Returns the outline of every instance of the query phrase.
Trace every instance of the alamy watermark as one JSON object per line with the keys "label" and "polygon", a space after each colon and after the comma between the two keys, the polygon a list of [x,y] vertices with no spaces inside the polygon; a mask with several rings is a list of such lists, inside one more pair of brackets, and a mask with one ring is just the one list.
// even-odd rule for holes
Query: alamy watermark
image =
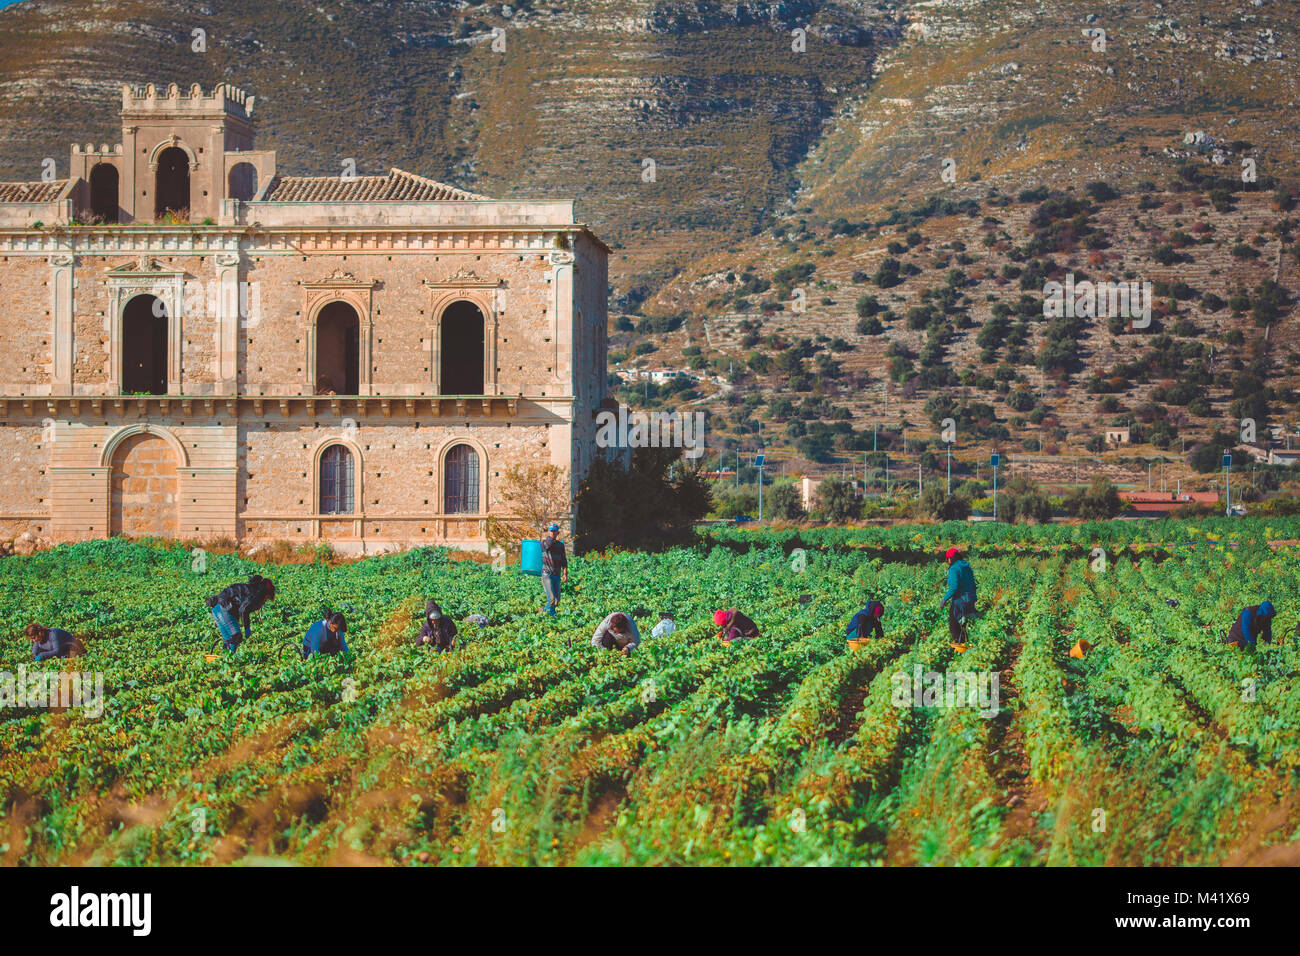
{"label": "alamy watermark", "polygon": [[705,413],[701,411],[689,412],[638,411],[630,414],[625,406],[620,405],[617,414],[611,410],[601,410],[596,417],[597,426],[596,445],[601,448],[677,447],[685,449],[684,456],[691,459],[698,458],[704,451]]}
{"label": "alamy watermark", "polygon": [[891,701],[896,708],[909,708],[934,707],[944,709],[968,707],[978,710],[983,717],[993,717],[999,713],[999,674],[994,671],[972,671],[924,672],[918,663],[911,674],[903,671],[895,672],[891,677],[892,692]]}
{"label": "alamy watermark", "polygon": [[0,671],[0,711],[9,708],[81,708],[88,717],[95,718],[102,716],[104,708],[104,677],[102,672],[89,673],[50,671],[27,672],[25,665],[19,665],[16,674]]}
{"label": "alamy watermark", "polygon": [[[214,318],[221,314],[237,315],[248,328],[256,327],[264,315],[262,283],[243,280],[232,281],[212,280],[186,280],[183,285],[183,312],[188,317]],[[167,289],[153,289],[154,299],[153,312],[156,317],[165,318],[169,316],[170,307],[167,301]]]}
{"label": "alamy watermark", "polygon": [[83,892],[74,884],[67,893],[57,893],[51,896],[49,922],[52,927],[61,928],[93,927],[100,928],[129,928],[136,937],[149,936],[151,931],[152,894],[147,892],[114,893],[104,892]]}
{"label": "alamy watermark", "polygon": [[1094,282],[1087,280],[1076,283],[1073,273],[1068,273],[1063,284],[1052,279],[1045,283],[1043,289],[1044,300],[1043,315],[1048,318],[1065,317],[1130,318],[1134,329],[1142,329],[1150,327],[1153,285],[1150,281]]}

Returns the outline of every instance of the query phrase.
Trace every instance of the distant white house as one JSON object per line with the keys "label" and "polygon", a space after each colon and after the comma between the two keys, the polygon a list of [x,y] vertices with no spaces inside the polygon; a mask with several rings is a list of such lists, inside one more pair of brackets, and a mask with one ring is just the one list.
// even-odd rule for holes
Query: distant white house
{"label": "distant white house", "polygon": [[1130,443],[1130,428],[1112,428],[1105,431],[1105,440],[1116,445]]}
{"label": "distant white house", "polygon": [[1289,466],[1297,464],[1300,460],[1300,450],[1287,450],[1271,449],[1269,454],[1268,461],[1269,464],[1285,465]]}
{"label": "distant white house", "polygon": [[661,385],[677,379],[681,379],[694,380],[695,376],[685,370],[664,368],[647,370],[645,374],[650,379],[653,384]]}
{"label": "distant white house", "polygon": [[648,379],[652,384],[661,385],[679,379],[695,380],[695,376],[685,370],[664,368],[650,369],[637,369],[616,369],[615,374],[621,380],[627,382],[640,381]]}

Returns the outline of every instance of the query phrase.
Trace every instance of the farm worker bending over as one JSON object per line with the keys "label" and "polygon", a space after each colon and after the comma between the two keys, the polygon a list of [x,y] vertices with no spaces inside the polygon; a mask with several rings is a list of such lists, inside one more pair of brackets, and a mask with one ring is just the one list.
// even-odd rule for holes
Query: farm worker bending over
{"label": "farm worker bending over", "polygon": [[616,611],[603,620],[594,633],[591,642],[592,646],[607,649],[617,649],[626,655],[639,644],[641,638],[635,623],[628,615]]}
{"label": "farm worker bending over", "polygon": [[544,610],[551,616],[555,616],[561,599],[561,584],[568,581],[566,550],[563,542],[559,540],[560,524],[551,522],[547,534],[541,539],[542,559],[542,581],[547,600]]}
{"label": "farm worker bending over", "polygon": [[76,641],[69,632],[61,629],[44,627],[33,622],[26,627],[25,636],[32,641],[35,661],[39,662],[53,658],[64,658],[69,657]]}
{"label": "farm worker bending over", "polygon": [[237,649],[242,640],[251,637],[250,614],[260,609],[266,601],[274,599],[276,592],[273,582],[259,575],[252,575],[247,583],[241,582],[230,585],[218,594],[206,600],[220,632],[225,650],[233,652]]}
{"label": "farm worker bending over", "polygon": [[736,640],[754,639],[760,636],[759,630],[754,622],[736,609],[724,610],[720,609],[715,611],[713,619],[715,624],[719,629],[718,637],[725,646]]}
{"label": "farm worker bending over", "polygon": [[344,615],[338,612],[327,613],[325,618],[314,623],[308,630],[303,640],[302,651],[304,659],[315,654],[333,655],[342,652],[346,653],[349,649],[345,637],[346,625]]}
{"label": "farm worker bending over", "polygon": [[1239,647],[1245,646],[1253,649],[1258,639],[1266,643],[1272,643],[1271,625],[1276,612],[1271,602],[1266,600],[1259,605],[1248,607],[1242,611],[1233,625],[1224,643]]}
{"label": "farm worker bending over", "polygon": [[675,631],[675,624],[669,612],[660,612],[660,620],[652,630],[650,637],[657,638],[667,636]]}
{"label": "farm worker bending over", "polygon": [[850,650],[855,650],[865,645],[866,640],[873,635],[878,638],[884,638],[881,622],[884,614],[884,608],[880,601],[871,600],[867,602],[866,606],[854,616],[850,622],[846,631],[846,640]]}
{"label": "farm worker bending over", "polygon": [[425,619],[423,626],[417,638],[417,646],[431,645],[439,652],[452,651],[458,631],[455,625],[450,618],[444,615],[440,607],[434,600],[430,599],[426,604]]}
{"label": "farm worker bending over", "polygon": [[947,589],[940,605],[941,609],[950,602],[949,611],[949,627],[951,640],[956,644],[961,636],[961,620],[974,614],[976,599],[976,584],[972,569],[956,547],[951,547],[944,553],[949,566],[947,577]]}

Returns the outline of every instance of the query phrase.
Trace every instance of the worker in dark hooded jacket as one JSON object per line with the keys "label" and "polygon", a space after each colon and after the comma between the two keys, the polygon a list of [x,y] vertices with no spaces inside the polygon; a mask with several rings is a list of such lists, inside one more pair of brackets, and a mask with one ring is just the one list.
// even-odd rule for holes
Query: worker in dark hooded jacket
{"label": "worker in dark hooded jacket", "polygon": [[846,630],[845,638],[850,650],[855,650],[865,645],[866,640],[872,636],[883,639],[884,635],[881,622],[884,614],[884,608],[881,602],[874,600],[869,600],[863,609],[856,614],[850,622]]}
{"label": "worker in dark hooded jacket", "polygon": [[417,638],[417,646],[432,646],[437,652],[446,652],[453,649],[458,632],[454,622],[444,614],[436,601],[431,599],[427,601],[423,626]]}
{"label": "worker in dark hooded jacket", "polygon": [[35,661],[39,662],[54,658],[68,658],[77,644],[72,634],[62,629],[45,627],[35,623],[26,626],[25,635],[32,642]]}
{"label": "worker in dark hooded jacket", "polygon": [[1275,609],[1270,601],[1265,600],[1262,604],[1245,608],[1236,619],[1224,642],[1232,646],[1255,648],[1257,642],[1272,643],[1271,625],[1275,615]]}
{"label": "worker in dark hooded jacket", "polygon": [[224,650],[234,652],[243,640],[251,637],[250,614],[261,609],[265,602],[274,599],[276,592],[273,582],[259,575],[252,575],[247,582],[238,582],[229,586],[216,595],[207,599],[207,604],[222,636]]}

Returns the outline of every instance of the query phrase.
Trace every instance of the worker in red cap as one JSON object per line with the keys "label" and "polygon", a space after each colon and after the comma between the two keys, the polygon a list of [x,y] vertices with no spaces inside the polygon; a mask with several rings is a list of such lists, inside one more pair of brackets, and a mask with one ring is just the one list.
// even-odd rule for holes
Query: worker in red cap
{"label": "worker in red cap", "polygon": [[965,644],[961,642],[964,620],[974,614],[976,601],[976,584],[972,569],[956,547],[951,547],[944,553],[949,567],[947,577],[947,588],[940,607],[949,606],[948,621],[951,641],[958,652],[966,650]]}
{"label": "worker in red cap", "polygon": [[720,609],[714,612],[713,621],[719,629],[718,637],[724,645],[729,646],[732,641],[753,639],[760,636],[757,626],[750,618],[735,609],[724,610]]}

